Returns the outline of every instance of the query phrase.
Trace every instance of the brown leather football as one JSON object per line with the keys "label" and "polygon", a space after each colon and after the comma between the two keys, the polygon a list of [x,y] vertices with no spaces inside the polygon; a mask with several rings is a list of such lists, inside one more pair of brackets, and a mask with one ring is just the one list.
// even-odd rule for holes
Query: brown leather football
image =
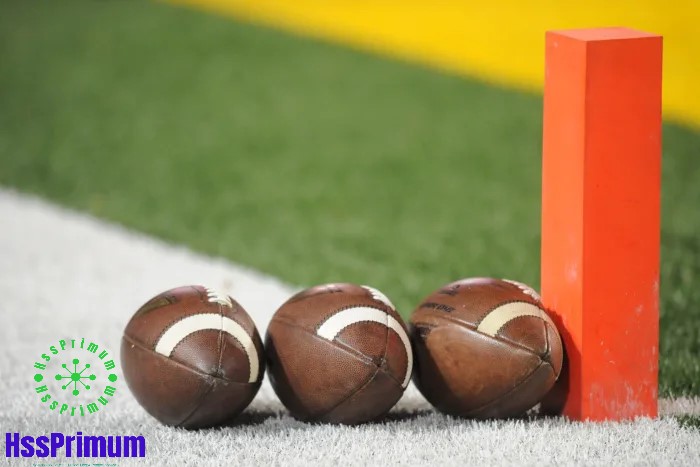
{"label": "brown leather football", "polygon": [[538,294],[531,288],[518,282],[487,278],[473,278],[454,282],[443,287],[427,297],[414,312],[410,319],[411,334],[416,360],[414,381],[427,400],[441,412],[452,415],[477,418],[516,417],[536,405],[550,389],[560,374],[563,356],[561,339],[555,326],[545,311]]}
{"label": "brown leather football", "polygon": [[136,312],[127,325],[122,339],[121,358],[124,374],[130,390],[146,411],[164,424],[189,428],[202,428],[223,424],[237,416],[252,400],[260,387],[264,371],[263,349],[261,339],[251,318],[237,302],[228,296],[201,286],[186,286],[163,292],[146,303]]}
{"label": "brown leather football", "polygon": [[413,356],[405,325],[392,304],[381,292],[366,286],[341,283],[317,286],[298,293],[281,306],[274,316],[268,328],[265,343],[270,381],[279,398],[294,417],[301,420],[331,423],[356,424],[373,420],[382,416],[398,401],[410,380]]}

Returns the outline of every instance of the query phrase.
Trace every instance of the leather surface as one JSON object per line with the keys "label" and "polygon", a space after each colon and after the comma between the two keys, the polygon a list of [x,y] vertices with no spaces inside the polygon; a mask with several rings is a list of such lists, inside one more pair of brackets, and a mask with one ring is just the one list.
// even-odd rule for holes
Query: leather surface
{"label": "leather surface", "polygon": [[[200,286],[188,286],[167,291],[153,298],[138,310],[126,326],[121,347],[121,361],[127,383],[132,393],[146,411],[164,424],[192,428],[215,426],[233,420],[252,400],[260,386],[264,372],[264,352],[262,342],[251,318],[239,304],[228,296],[231,306],[211,300],[206,289]],[[217,314],[231,319],[240,325],[253,341],[260,367],[256,381],[250,383],[250,362],[242,344],[228,333],[220,330],[206,329],[193,332],[178,342],[168,357],[155,351],[158,341],[169,328],[187,317],[198,314]]]}
{"label": "leather surface", "polygon": [[363,287],[351,284],[326,284],[302,291],[283,304],[273,317],[268,329],[265,342],[268,371],[273,388],[282,402],[295,418],[306,421],[353,424],[374,420],[382,416],[398,401],[404,390],[401,384],[409,370],[406,350],[397,333],[381,323],[364,321],[351,324],[344,328],[331,340],[320,336],[317,332],[324,322],[341,311],[357,307],[367,307],[379,310],[394,318],[405,328],[402,319],[393,307],[373,297],[372,293]]}
{"label": "leather surface", "polygon": [[533,406],[550,390],[562,369],[563,350],[559,334],[545,319],[533,316],[521,316],[505,321],[494,336],[478,331],[479,324],[490,312],[507,303],[520,302],[532,304],[543,310],[543,306],[534,292],[512,283],[496,279],[478,278],[462,280],[449,284],[425,298],[411,316],[411,335],[416,360],[414,381],[427,400],[442,412],[453,415],[478,418],[507,417],[520,415]]}

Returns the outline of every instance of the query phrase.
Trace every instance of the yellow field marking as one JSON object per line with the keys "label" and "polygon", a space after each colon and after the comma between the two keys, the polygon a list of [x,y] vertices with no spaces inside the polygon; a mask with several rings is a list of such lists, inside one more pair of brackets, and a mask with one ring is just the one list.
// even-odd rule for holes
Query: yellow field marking
{"label": "yellow field marking", "polygon": [[700,128],[700,98],[697,91],[700,80],[700,2],[696,0],[661,1],[657,0],[588,0],[584,2],[496,0],[492,2],[391,0],[290,0],[167,0],[173,3],[186,4],[247,20],[426,64],[493,83],[528,90],[541,90],[544,64],[544,30],[612,26],[625,26],[664,35],[664,112],[666,117]]}

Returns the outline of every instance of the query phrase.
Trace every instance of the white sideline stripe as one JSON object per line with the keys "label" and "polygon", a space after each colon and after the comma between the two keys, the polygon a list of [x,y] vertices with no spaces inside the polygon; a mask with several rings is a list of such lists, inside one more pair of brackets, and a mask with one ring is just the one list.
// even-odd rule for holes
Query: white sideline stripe
{"label": "white sideline stripe", "polygon": [[481,332],[490,336],[494,337],[503,326],[512,320],[524,316],[531,316],[540,318],[555,326],[546,313],[537,306],[526,302],[510,302],[494,309],[485,316],[477,327],[477,331]]}
{"label": "white sideline stripe", "polygon": [[687,415],[700,416],[700,397],[681,397],[673,399],[659,399],[659,405],[658,407],[660,415]]}
{"label": "white sideline stripe", "polygon": [[376,322],[384,325],[393,330],[399,337],[404,345],[407,357],[407,365],[406,374],[402,383],[402,387],[406,387],[410,380],[413,364],[412,348],[408,337],[402,325],[393,317],[381,310],[369,307],[355,307],[343,310],[328,318],[317,330],[317,334],[325,339],[332,340],[344,329],[350,325],[362,322]]}
{"label": "white sideline stripe", "polygon": [[241,326],[230,318],[217,314],[209,313],[211,314],[199,314],[189,316],[179,321],[172,326],[164,333],[156,344],[155,351],[167,357],[169,357],[177,344],[190,334],[202,330],[212,329],[226,332],[236,339],[242,346],[248,358],[250,370],[249,382],[256,382],[259,370],[259,360],[255,346],[251,338]]}

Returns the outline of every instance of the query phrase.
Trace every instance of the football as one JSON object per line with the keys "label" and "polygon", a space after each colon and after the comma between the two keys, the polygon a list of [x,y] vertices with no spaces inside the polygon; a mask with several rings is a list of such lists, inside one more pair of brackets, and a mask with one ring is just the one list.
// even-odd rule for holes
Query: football
{"label": "football", "polygon": [[264,365],[262,341],[251,318],[237,302],[228,296],[202,286],[186,286],[161,293],[146,303],[136,312],[127,325],[122,338],[121,359],[125,378],[132,393],[147,412],[164,424],[189,428],[201,428],[219,425],[230,421],[248,406],[260,387],[264,371]]}
{"label": "football", "polygon": [[545,311],[539,296],[532,288],[514,281],[485,278],[472,278],[454,282],[443,287],[428,296],[413,313],[410,319],[411,334],[416,360],[414,380],[418,388],[430,403],[443,413],[457,416],[479,418],[517,417],[537,404],[551,388],[560,374],[563,357],[562,343],[556,327]]}
{"label": "football", "polygon": [[339,283],[316,286],[301,292],[291,298],[277,310],[268,328],[265,343],[270,381],[278,397],[294,417],[303,421],[350,424],[357,424],[377,419],[389,411],[402,395],[411,378],[413,357],[406,326],[388,298],[376,289],[347,283]]}

